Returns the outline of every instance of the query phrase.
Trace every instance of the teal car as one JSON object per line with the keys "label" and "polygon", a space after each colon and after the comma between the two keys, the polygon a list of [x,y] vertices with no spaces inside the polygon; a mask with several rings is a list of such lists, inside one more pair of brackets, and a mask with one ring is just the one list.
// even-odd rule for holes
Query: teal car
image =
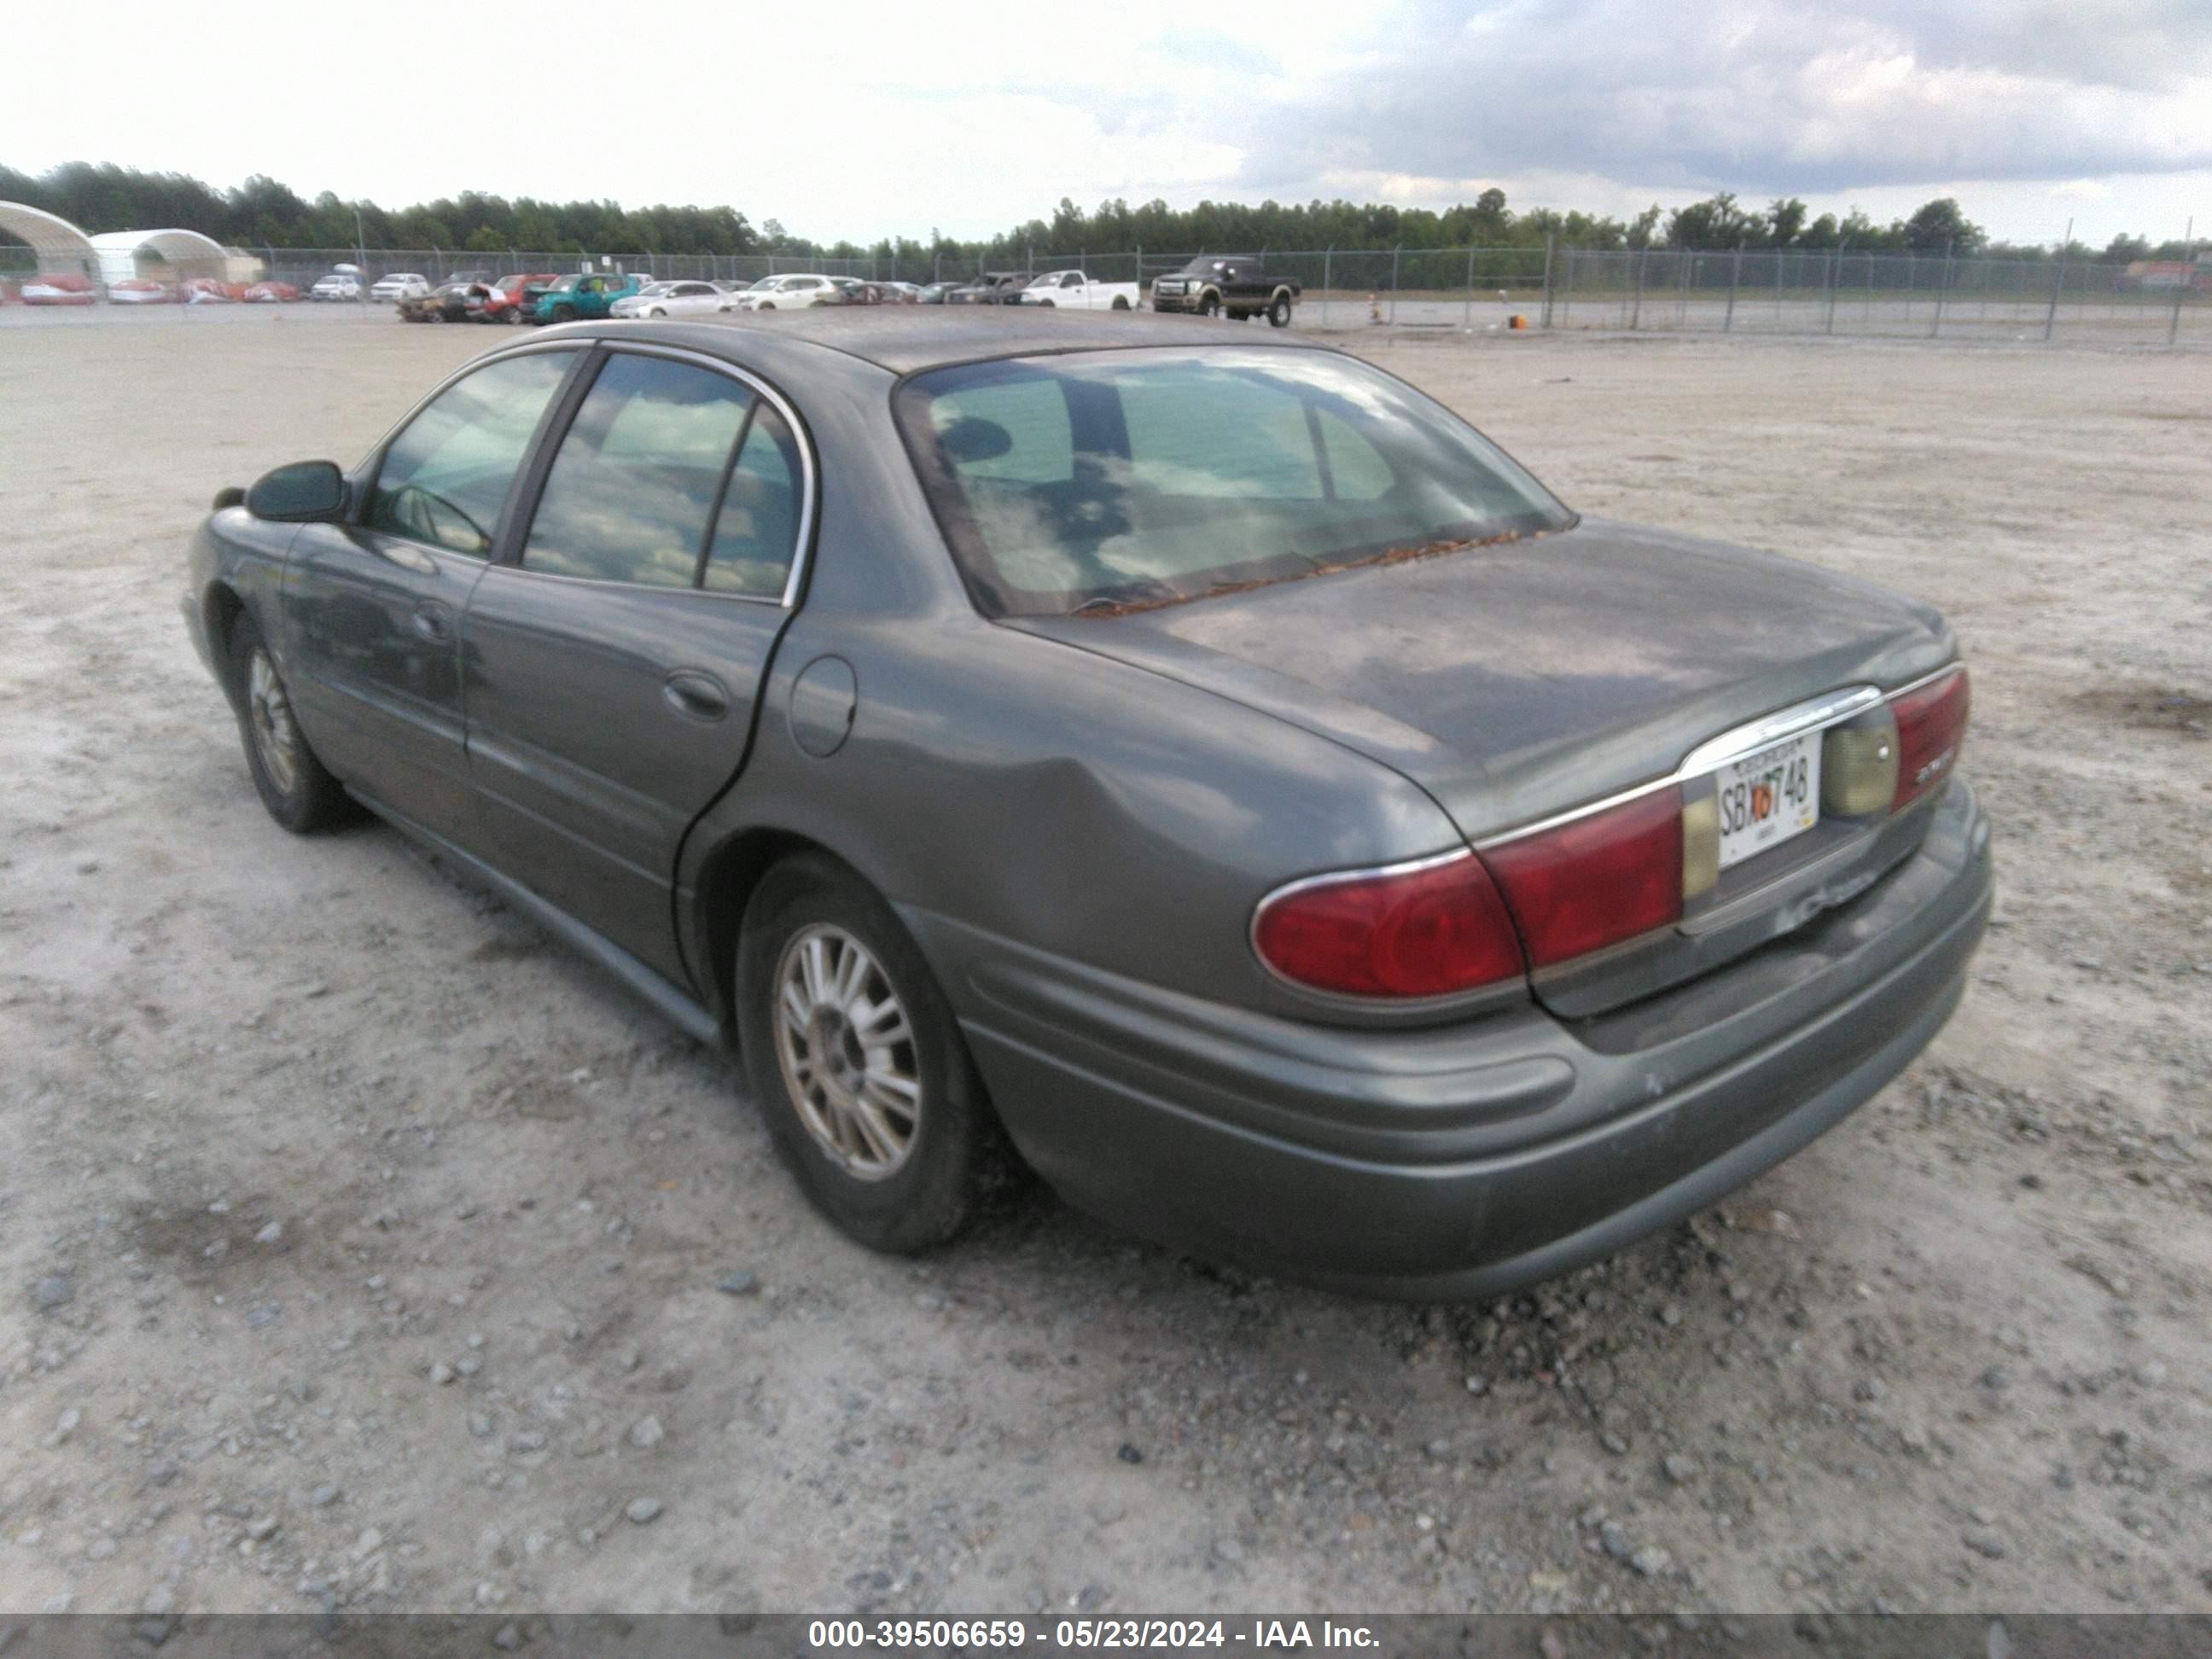
{"label": "teal car", "polygon": [[614,301],[640,293],[644,283],[635,276],[578,274],[562,276],[538,296],[530,319],[538,324],[563,323],[583,319],[606,318]]}

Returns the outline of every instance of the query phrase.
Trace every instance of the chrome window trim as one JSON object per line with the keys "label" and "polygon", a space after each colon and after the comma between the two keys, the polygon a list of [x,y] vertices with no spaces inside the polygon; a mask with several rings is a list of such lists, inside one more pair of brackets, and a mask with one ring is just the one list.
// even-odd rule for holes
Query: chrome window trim
{"label": "chrome window trim", "polygon": [[539,579],[657,592],[689,593],[712,599],[793,608],[811,562],[815,523],[817,476],[810,434],[792,404],[775,387],[751,371],[707,353],[652,342],[593,340],[610,357],[620,355],[651,356],[683,362],[718,372],[741,382],[778,411],[793,436],[799,456],[802,477],[800,514],[790,569],[781,596],[758,595],[708,589],[698,585],[675,586],[531,569],[522,557],[527,549],[527,528],[523,529],[515,563],[497,568]]}
{"label": "chrome window trim", "polygon": [[1656,791],[1702,778],[1723,763],[1788,738],[1838,725],[1962,670],[1964,664],[1955,659],[1937,669],[1887,692],[1866,684],[1822,694],[1724,732],[1693,747],[1672,772],[1601,799],[1514,828],[1492,833],[1471,843],[1477,853],[1549,830],[1632,802]]}

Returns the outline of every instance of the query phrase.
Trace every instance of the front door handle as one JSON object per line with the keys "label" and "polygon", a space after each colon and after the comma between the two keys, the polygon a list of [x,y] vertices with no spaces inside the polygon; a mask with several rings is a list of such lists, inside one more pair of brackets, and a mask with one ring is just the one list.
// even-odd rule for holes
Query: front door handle
{"label": "front door handle", "polygon": [[412,616],[412,624],[417,634],[432,641],[445,641],[450,635],[450,609],[438,601],[424,601],[417,605]]}
{"label": "front door handle", "polygon": [[674,709],[690,718],[708,723],[721,720],[729,712],[729,695],[725,686],[715,677],[702,671],[684,669],[670,673],[664,683],[664,696]]}

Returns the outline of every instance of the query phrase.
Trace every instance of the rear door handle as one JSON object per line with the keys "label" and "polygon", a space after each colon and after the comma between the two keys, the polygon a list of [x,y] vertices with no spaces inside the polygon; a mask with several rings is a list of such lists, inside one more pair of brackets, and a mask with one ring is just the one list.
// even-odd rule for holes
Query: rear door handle
{"label": "rear door handle", "polygon": [[728,690],[714,677],[702,671],[684,669],[672,672],[664,682],[664,697],[677,712],[695,720],[710,723],[722,720],[730,710]]}
{"label": "rear door handle", "polygon": [[416,631],[423,637],[433,641],[444,641],[450,635],[450,611],[444,604],[435,601],[424,601],[418,605],[413,613],[412,624]]}

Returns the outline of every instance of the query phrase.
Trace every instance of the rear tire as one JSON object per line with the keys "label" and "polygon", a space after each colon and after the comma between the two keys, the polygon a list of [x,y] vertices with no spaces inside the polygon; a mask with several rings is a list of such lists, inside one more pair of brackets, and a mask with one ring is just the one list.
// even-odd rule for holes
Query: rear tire
{"label": "rear tire", "polygon": [[1288,326],[1291,319],[1292,309],[1291,299],[1287,294],[1278,294],[1266,312],[1270,326],[1279,329]]}
{"label": "rear tire", "polygon": [[228,647],[241,738],[255,787],[271,817],[294,834],[308,835],[337,826],[354,816],[354,807],[337,778],[324,767],[299,726],[286,686],[252,614],[242,609],[231,625]]}
{"label": "rear tire", "polygon": [[1125,312],[1130,310],[1131,307],[1127,300],[1124,297],[1117,296],[1113,301],[1110,308],[1115,311]]}
{"label": "rear tire", "polygon": [[949,1006],[921,954],[887,904],[848,868],[823,854],[788,858],[765,875],[748,904],[737,949],[736,1001],[743,1059],[775,1146],[809,1200],[841,1231],[867,1248],[898,1255],[921,1252],[955,1237],[1006,1167],[1003,1139]]}

